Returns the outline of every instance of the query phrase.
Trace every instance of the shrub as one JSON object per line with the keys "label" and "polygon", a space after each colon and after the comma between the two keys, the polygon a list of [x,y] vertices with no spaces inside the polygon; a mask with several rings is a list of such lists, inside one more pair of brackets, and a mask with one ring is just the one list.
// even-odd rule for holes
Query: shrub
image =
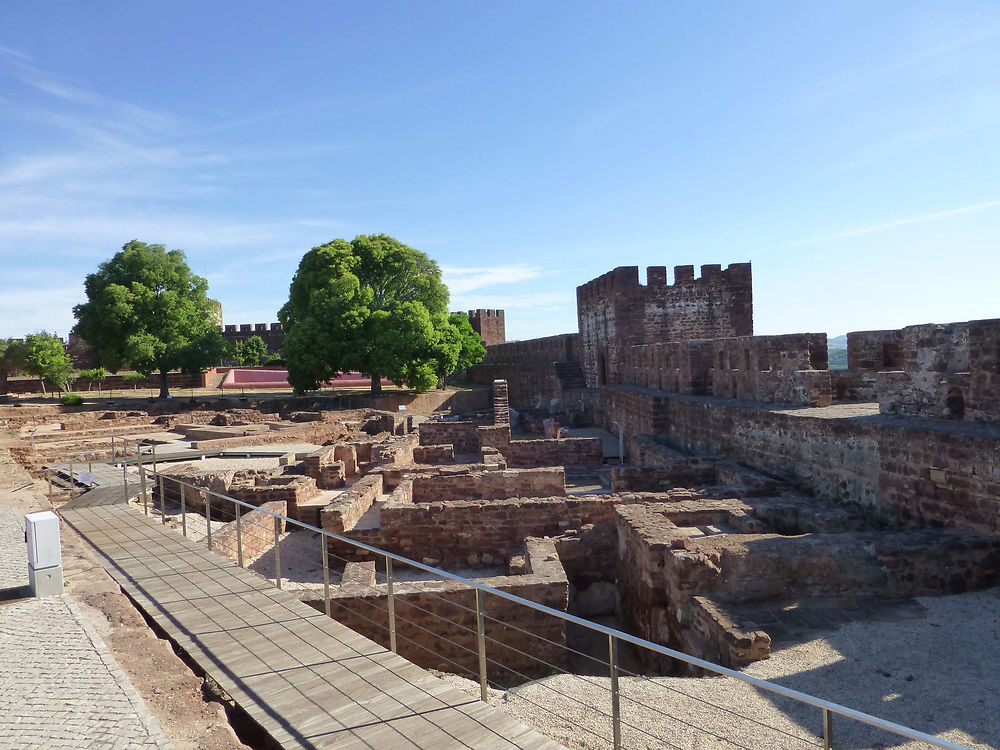
{"label": "shrub", "polygon": [[68,393],[61,396],[61,401],[63,405],[72,406],[81,405],[84,400],[80,394]]}

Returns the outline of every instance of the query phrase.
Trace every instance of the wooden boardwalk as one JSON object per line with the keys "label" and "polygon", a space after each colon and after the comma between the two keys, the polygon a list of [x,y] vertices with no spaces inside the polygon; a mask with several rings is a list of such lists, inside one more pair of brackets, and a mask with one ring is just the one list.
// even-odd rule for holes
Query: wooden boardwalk
{"label": "wooden boardwalk", "polygon": [[114,494],[109,487],[95,490],[65,504],[60,510],[63,519],[96,549],[109,572],[142,609],[234,699],[239,706],[284,748],[365,748],[369,750],[473,748],[514,750],[558,750],[561,746],[505,714],[465,694],[273,586],[269,582],[174,532],[122,503],[121,485]]}

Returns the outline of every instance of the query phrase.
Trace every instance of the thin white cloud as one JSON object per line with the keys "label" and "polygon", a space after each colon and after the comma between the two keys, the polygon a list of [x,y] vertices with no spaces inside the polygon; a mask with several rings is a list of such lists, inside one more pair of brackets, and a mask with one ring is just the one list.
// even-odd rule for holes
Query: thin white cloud
{"label": "thin white cloud", "polygon": [[492,287],[496,285],[516,283],[541,277],[550,273],[539,267],[528,264],[513,264],[507,265],[484,267],[468,267],[442,266],[442,276],[453,295],[462,295],[477,289]]}
{"label": "thin white cloud", "polygon": [[1000,207],[1000,199],[998,199],[908,218],[859,228],[851,229],[814,237],[797,240],[788,243],[788,246],[793,247],[824,242],[832,240],[872,233],[907,225],[921,223],[986,209]]}

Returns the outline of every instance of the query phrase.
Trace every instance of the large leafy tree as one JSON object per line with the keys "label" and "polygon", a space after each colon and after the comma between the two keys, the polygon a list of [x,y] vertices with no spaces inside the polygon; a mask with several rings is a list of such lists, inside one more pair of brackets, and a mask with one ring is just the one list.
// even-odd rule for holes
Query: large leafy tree
{"label": "large leafy tree", "polygon": [[25,351],[23,342],[15,339],[0,339],[0,394],[6,394],[8,390],[7,380],[10,373],[18,371],[23,368],[24,364]]}
{"label": "large leafy tree", "polygon": [[266,342],[259,335],[254,335],[245,340],[236,342],[227,346],[227,355],[236,361],[240,365],[248,364],[253,365],[260,365],[264,363],[269,354]]}
{"label": "large leafy tree", "polygon": [[439,342],[435,349],[439,386],[443,388],[447,377],[457,370],[463,370],[483,360],[486,352],[479,334],[473,329],[467,314],[462,312],[455,312],[448,317],[448,325],[441,329]]}
{"label": "large leafy tree", "polygon": [[224,353],[225,345],[216,319],[217,303],[207,297],[207,281],[191,272],[183,252],[133,240],[86,278],[85,286],[88,302],[73,308],[78,322],[73,330],[92,346],[101,364],[115,373],[125,365],[146,376],[160,371],[160,398],[168,396],[167,373],[173,369],[195,372],[217,360]]}
{"label": "large leafy tree", "polygon": [[289,299],[279,312],[279,319],[287,332],[283,349],[290,382],[298,392],[309,390],[338,373],[355,370],[370,376],[372,393],[380,394],[383,375],[398,384],[425,391],[438,381],[442,341],[451,327],[447,314],[448,292],[437,264],[422,253],[386,235],[360,235],[350,242],[338,239],[310,250],[302,259],[290,287]]}
{"label": "large leafy tree", "polygon": [[37,376],[41,381],[43,393],[45,393],[45,381],[47,380],[61,390],[67,390],[73,371],[72,364],[61,339],[52,334],[43,331],[26,336],[23,346],[23,369],[27,374]]}

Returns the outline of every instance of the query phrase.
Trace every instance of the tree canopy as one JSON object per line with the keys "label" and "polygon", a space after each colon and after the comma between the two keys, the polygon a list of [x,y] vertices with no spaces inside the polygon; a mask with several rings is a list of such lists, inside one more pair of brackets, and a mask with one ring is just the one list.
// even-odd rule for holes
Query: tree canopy
{"label": "tree canopy", "polygon": [[47,380],[61,390],[66,390],[73,374],[72,364],[61,339],[52,334],[42,331],[37,333],[26,336],[23,346],[23,369],[27,374],[37,376],[42,382],[43,394],[45,391],[44,384]]}
{"label": "tree canopy", "polygon": [[146,376],[156,371],[160,372],[160,398],[168,396],[167,371],[179,368],[187,372],[195,372],[217,360],[224,352],[225,346],[216,318],[217,303],[207,297],[207,281],[191,272],[183,252],[132,240],[85,279],[85,289],[88,301],[73,308],[78,322],[73,331],[92,346],[101,364],[113,372],[127,366]]}
{"label": "tree canopy", "polygon": [[12,372],[20,370],[24,364],[25,351],[23,342],[15,339],[0,339],[0,394],[6,394],[8,389],[7,384],[8,375]]}
{"label": "tree canopy", "polygon": [[259,365],[264,363],[269,354],[267,344],[259,335],[254,335],[245,340],[235,342],[227,347],[227,354],[239,364]]}
{"label": "tree canopy", "polygon": [[447,310],[449,296],[437,264],[422,253],[386,235],[361,235],[349,242],[340,238],[310,250],[303,258],[290,285],[289,300],[278,313],[287,334],[283,347],[291,385],[299,392],[313,389],[319,383],[345,371],[358,371],[371,377],[372,393],[380,393],[382,375],[399,384],[425,391],[456,367],[462,350],[461,336],[450,321]]}

